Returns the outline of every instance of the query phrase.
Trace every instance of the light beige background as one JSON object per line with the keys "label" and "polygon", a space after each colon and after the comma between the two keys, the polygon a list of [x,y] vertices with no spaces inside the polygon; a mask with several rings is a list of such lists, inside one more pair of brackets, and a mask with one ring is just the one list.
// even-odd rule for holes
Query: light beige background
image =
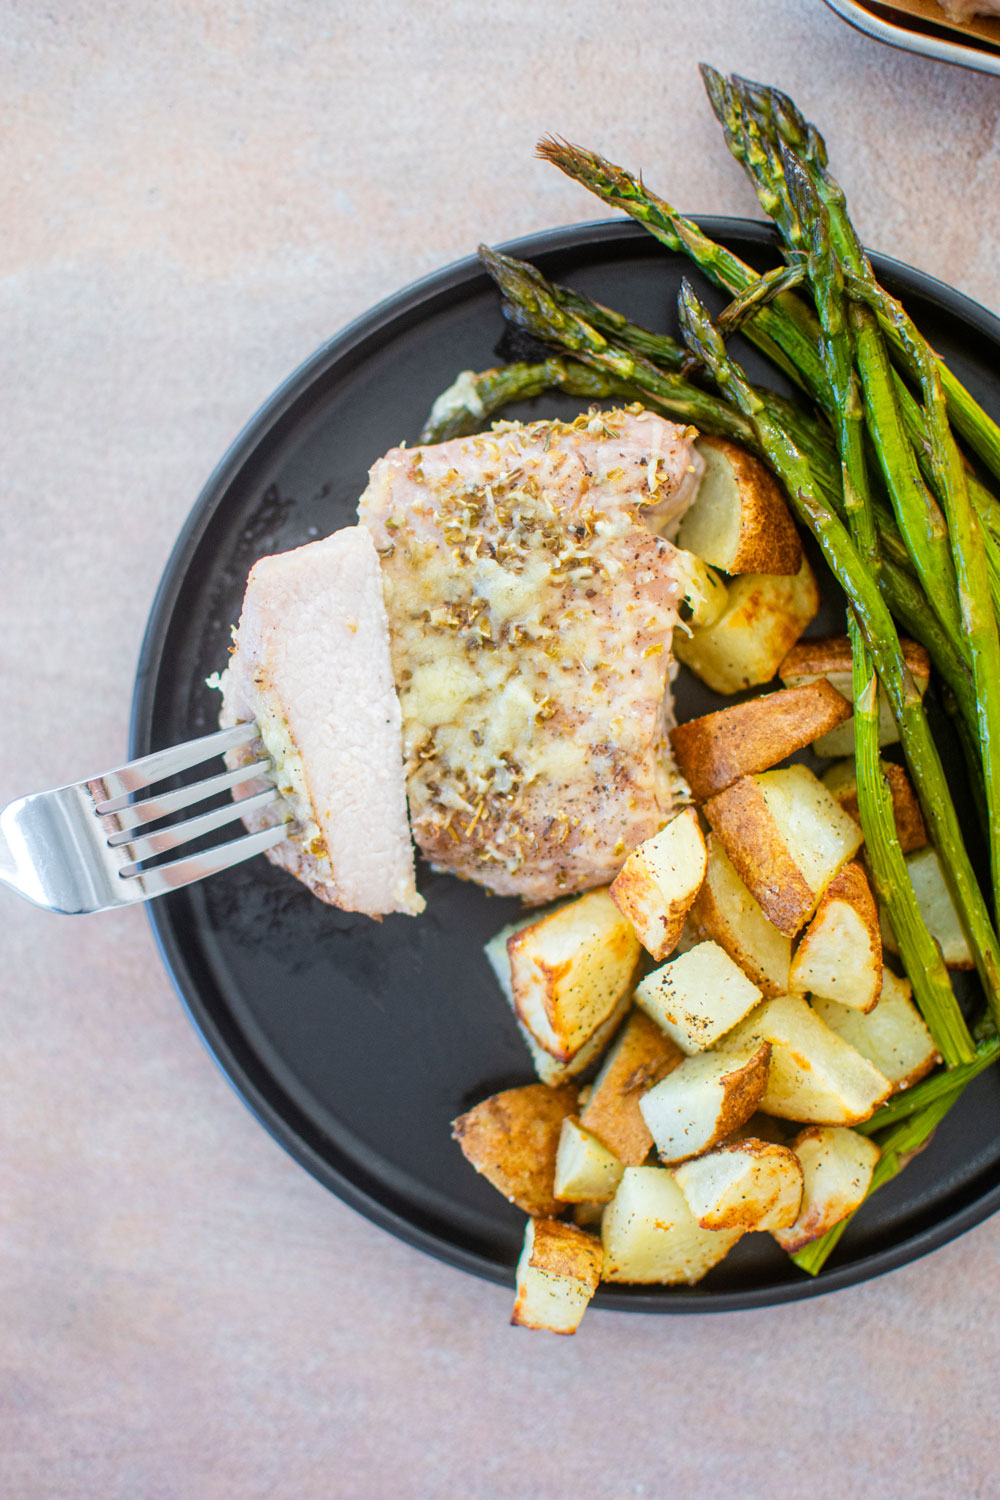
{"label": "light beige background", "polygon": [[[699,58],[781,83],[823,124],[866,239],[999,306],[1000,81],[890,51],[852,32],[816,0],[540,3],[536,0],[246,4],[57,0],[0,5],[2,152],[0,619],[2,666],[1,800],[100,769],[122,756],[134,665],[145,617],[172,541],[211,467],[256,406],[314,347],[384,294],[487,241],[598,215],[591,199],[532,158],[533,141],[547,129],[596,145],[693,211],[755,212],[749,191],[721,146],[694,68]],[[476,1500],[649,1497],[996,1497],[1000,1221],[989,1222],[927,1260],[837,1297],[755,1314],[652,1320],[592,1312],[575,1341],[508,1329],[508,1295],[400,1246],[317,1187],[258,1127],[205,1055],[164,978],[141,910],[80,921],[45,916],[0,891],[0,1494],[7,1500],[225,1500],[229,1497]]]}

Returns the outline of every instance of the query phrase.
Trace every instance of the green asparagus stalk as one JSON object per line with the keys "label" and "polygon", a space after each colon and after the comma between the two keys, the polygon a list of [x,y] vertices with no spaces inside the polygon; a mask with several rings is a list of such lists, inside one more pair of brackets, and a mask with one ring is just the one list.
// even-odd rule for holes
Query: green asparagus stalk
{"label": "green asparagus stalk", "polygon": [[770,420],[745,376],[726,351],[724,343],[689,284],[682,284],[680,312],[684,341],[705,363],[720,390],[753,422],[759,441],[782,480],[798,515],[814,534],[833,573],[844,590],[890,702],[928,827],[940,856],[951,893],[990,1004],[1000,1017],[1000,953],[988,911],[965,849],[952,798],[919,695],[903,659],[895,625],[878,587],[866,569],[844,525],[817,492],[808,463],[785,432]]}
{"label": "green asparagus stalk", "polygon": [[873,1135],[913,1115],[929,1104],[943,1098],[957,1096],[975,1078],[992,1067],[1000,1058],[1000,1040],[995,1036],[979,1044],[974,1058],[969,1062],[936,1072],[929,1077],[896,1095],[867,1121],[852,1127],[864,1135]]}
{"label": "green asparagus stalk", "polygon": [[[867,261],[847,213],[845,196],[840,185],[827,170],[828,158],[825,142],[815,126],[806,121],[791,99],[779,90],[744,79],[736,79],[736,83],[757,113],[784,142],[803,159],[821,198],[830,211],[831,231],[838,254],[845,265],[851,266],[859,256]],[[1000,478],[1000,425],[986,413],[948,367],[935,354],[950,420],[994,475]],[[917,374],[895,328],[887,327],[887,332],[912,374]]]}
{"label": "green asparagus stalk", "polygon": [[756,440],[753,426],[730,405],[675,373],[663,371],[643,356],[610,341],[583,318],[558,304],[544,278],[535,268],[483,245],[479,247],[481,260],[506,297],[508,314],[522,329],[540,339],[570,351],[581,362],[601,370],[652,395],[667,411],[705,430],[753,446]]}
{"label": "green asparagus stalk", "polygon": [[990,589],[990,571],[983,533],[970,499],[965,468],[949,427],[939,364],[900,303],[873,282],[866,285],[865,296],[870,305],[878,308],[881,322],[894,328],[920,378],[937,487],[944,501],[949,542],[957,578],[963,632],[969,651],[978,710],[978,725],[986,788],[994,892],[1000,897],[1000,640]]}
{"label": "green asparagus stalk", "polygon": [[575,361],[554,357],[538,363],[519,362],[478,372],[465,371],[436,399],[419,437],[420,444],[437,443],[479,431],[485,420],[504,407],[516,401],[531,399],[550,389],[560,390],[569,395],[591,399],[621,398],[632,402],[641,395],[637,388],[604,372],[592,369]]}
{"label": "green asparagus stalk", "polygon": [[[870,356],[869,376],[881,386],[880,403],[872,411],[894,425],[889,442],[876,448],[881,455],[894,454],[898,484],[906,490],[904,502],[914,522],[906,537],[921,552],[921,577],[932,580],[928,593],[945,610],[944,622],[954,643],[961,647],[959,612],[951,588],[939,591],[938,583],[948,585],[950,570],[940,514],[920,476],[934,486],[940,499],[940,464],[936,464],[933,443],[926,438],[926,415],[881,351],[873,320],[877,314],[907,351],[910,367],[918,371],[934,358],[911,324],[908,339],[900,336],[898,316],[879,309],[877,303],[869,320],[859,320],[859,337]],[[804,249],[802,199],[807,220],[815,218],[820,207],[830,217],[806,164],[773,129],[773,120],[755,118],[751,91],[728,83],[711,68],[701,68],[712,105],[721,123],[731,152],[744,165],[755,184],[762,205],[773,215],[791,251]],[[865,278],[864,286],[881,292],[874,280],[869,263],[847,217],[842,193],[838,195],[854,273]],[[1000,507],[977,480],[969,483],[970,497],[979,517],[986,513],[1000,524]],[[995,611],[1000,605],[1000,549],[990,540],[987,545],[986,566]],[[916,460],[910,458],[901,440],[900,423],[909,439]],[[919,526],[920,506],[925,507],[929,530]],[[780,151],[760,130],[770,125]],[[795,163],[793,172],[784,171],[787,159]],[[897,403],[894,411],[887,383],[891,386]],[[797,139],[806,140],[806,132],[800,129]]]}
{"label": "green asparagus stalk", "polygon": [[761,275],[756,283],[740,294],[718,315],[717,325],[726,338],[736,333],[759,308],[772,302],[777,297],[801,284],[805,277],[805,266],[798,262],[791,265],[781,266]]}
{"label": "green asparagus stalk", "polygon": [[[906,438],[895,397],[892,375],[874,312],[868,309],[852,318],[853,338],[873,436],[899,526],[929,599],[952,641],[959,647],[962,637],[954,573],[944,518],[921,478],[915,456]],[[745,166],[764,209],[772,216],[791,251],[808,249],[804,224],[816,224],[825,207],[803,162],[782,142],[780,151],[768,147],[751,114],[743,109],[739,93],[710,68],[702,66],[702,74],[729,150]],[[849,269],[860,274],[865,259],[859,245]],[[834,423],[843,393],[831,389]],[[853,503],[849,493],[845,492],[849,507]]]}
{"label": "green asparagus stalk", "polygon": [[[759,281],[759,274],[744,261],[703,234],[696,224],[678,213],[669,203],[647,190],[641,180],[598,155],[564,141],[547,138],[538,143],[538,155],[586,187],[610,206],[624,211],[646,227],[670,251],[687,254],[712,281],[734,296],[746,291]],[[823,406],[824,378],[817,352],[815,318],[794,294],[788,294],[760,308],[744,327],[744,334],[790,378]]]}
{"label": "green asparagus stalk", "polygon": [[[942,957],[923,919],[899,842],[889,789],[879,763],[878,682],[860,629],[853,614],[848,621],[853,657],[854,734],[859,812],[876,892],[896,931],[900,953],[919,1007],[946,1063],[965,1061],[972,1045]],[[821,209],[812,220],[808,271],[823,335],[821,343],[822,357],[836,405],[836,429],[843,473],[844,506],[853,541],[872,579],[880,582],[882,561],[872,505],[865,454],[863,410],[852,358],[842,277],[831,249],[827,216]]]}
{"label": "green asparagus stalk", "polygon": [[687,351],[668,335],[654,333],[632,322],[616,311],[594,301],[573,289],[550,282],[551,289],[557,303],[568,312],[577,314],[598,330],[625,347],[650,359],[663,370],[680,371],[687,359]]}

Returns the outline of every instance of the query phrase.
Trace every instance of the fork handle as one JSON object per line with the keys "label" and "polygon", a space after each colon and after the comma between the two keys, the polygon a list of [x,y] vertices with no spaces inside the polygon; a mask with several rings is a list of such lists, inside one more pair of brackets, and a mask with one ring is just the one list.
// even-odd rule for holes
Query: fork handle
{"label": "fork handle", "polygon": [[4,832],[2,814],[0,814],[0,882],[16,890],[22,895],[18,878],[18,867],[11,847]]}

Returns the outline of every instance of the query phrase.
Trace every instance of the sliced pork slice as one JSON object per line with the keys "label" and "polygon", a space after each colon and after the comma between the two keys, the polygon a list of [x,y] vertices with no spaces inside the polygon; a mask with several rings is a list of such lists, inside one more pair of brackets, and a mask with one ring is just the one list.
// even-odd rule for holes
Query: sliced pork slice
{"label": "sliced pork slice", "polygon": [[489,434],[411,450],[395,449],[374,465],[358,510],[381,554],[391,632],[393,670],[402,708],[404,753],[413,837],[435,867],[534,902],[612,881],[629,851],[664,825],[672,804],[672,765],[666,738],[671,638],[683,589],[684,557],[660,533],[674,528],[696,489],[702,462],[692,446],[696,434],[639,408],[585,415],[574,422],[498,423]]}
{"label": "sliced pork slice", "polygon": [[[379,561],[370,533],[358,525],[292,551],[259,559],[250,572],[232,658],[222,677],[222,728],[256,718],[264,745],[276,767],[276,780],[297,821],[297,833],[268,852],[268,858],[292,872],[328,904],[376,916],[395,911],[417,914],[425,905],[416,891],[403,776],[400,708],[393,682]],[[260,758],[259,743],[235,757],[244,761]],[[277,820],[270,810],[252,822],[256,827]]]}

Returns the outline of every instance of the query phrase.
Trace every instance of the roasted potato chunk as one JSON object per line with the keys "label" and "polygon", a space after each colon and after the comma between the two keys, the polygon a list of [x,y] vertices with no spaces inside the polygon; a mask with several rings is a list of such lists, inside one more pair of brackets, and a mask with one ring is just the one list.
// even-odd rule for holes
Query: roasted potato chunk
{"label": "roasted potato chunk", "polygon": [[803,1168],[803,1197],[798,1217],[790,1227],[772,1231],[778,1244],[788,1252],[797,1250],[825,1233],[856,1209],[864,1199],[881,1151],[873,1141],[851,1130],[842,1128],[814,1127],[800,1133],[791,1144]]}
{"label": "roasted potato chunk", "polygon": [[[974,962],[967,940],[942,872],[940,861],[934,847],[928,846],[906,857],[906,863],[918,904],[929,932],[939,943],[944,961],[949,968],[973,969]],[[883,944],[890,953],[898,954],[898,947],[889,916],[883,911],[880,916]]]}
{"label": "roasted potato chunk", "polygon": [[897,1091],[910,1086],[928,1073],[940,1059],[933,1038],[917,1008],[911,1001],[912,988],[908,980],[900,979],[888,968],[883,970],[881,990],[877,1005],[869,1015],[830,1000],[813,998],[813,1009],[828,1027],[853,1047],[885,1076]]}
{"label": "roasted potato chunk", "polygon": [[690,912],[684,934],[689,947],[699,940],[710,939],[720,945],[766,997],[788,993],[792,941],[770,921],[736,872],[719,838],[712,833],[707,840],[708,854],[706,877]]}
{"label": "roasted potato chunk", "polygon": [[574,1333],[599,1283],[603,1258],[602,1245],[596,1238],[569,1224],[549,1219],[529,1219],[525,1232],[524,1244],[516,1273],[516,1296],[511,1323],[518,1326],[568,1335]]}
{"label": "roasted potato chunk", "polygon": [[693,1215],[704,1230],[741,1229],[745,1231],[762,1231],[789,1228],[798,1216],[803,1192],[803,1171],[797,1156],[787,1147],[750,1139],[737,1144],[726,1145],[676,1167],[674,1176]]}
{"label": "roasted potato chunk", "polygon": [[542,1082],[551,1087],[557,1087],[585,1071],[598,1059],[630,1007],[630,996],[626,993],[611,1014],[567,1061],[560,1061],[539,1045],[528,1029],[517,1016],[511,981],[511,967],[507,944],[510,937],[537,920],[533,914],[503,928],[485,947],[484,952],[496,976],[505,999],[514,1012],[518,1027],[529,1053],[536,1073]]}
{"label": "roasted potato chunk", "polygon": [[603,1279],[607,1281],[647,1283],[695,1283],[726,1255],[742,1234],[739,1229],[705,1230],[697,1223],[671,1173],[660,1167],[627,1167],[615,1195],[602,1217],[602,1239],[604,1251]]}
{"label": "roasted potato chunk", "polygon": [[787,768],[743,778],[705,803],[704,814],[724,845],[736,871],[760,905],[766,917],[788,936],[794,936],[815,910],[829,882],[858,849],[862,841],[861,829],[840,807],[811,771],[798,764]]}
{"label": "roasted potato chunk", "polygon": [[852,1125],[866,1120],[891,1094],[891,1084],[870,1062],[827,1027],[800,996],[785,996],[768,1000],[723,1039],[718,1050],[740,1052],[765,1040],[772,1047],[767,1087],[758,1103],[763,1113],[808,1123]]}
{"label": "roasted potato chunk", "polygon": [[[849,701],[853,703],[851,646],[847,636],[810,639],[794,647],[780,664],[779,674],[786,687],[800,686],[823,677]],[[818,754],[833,757],[852,755],[854,750],[853,712],[846,721],[815,742],[814,748]],[[913,640],[901,639],[903,657],[921,694],[926,692],[930,676],[930,659],[925,649]],[[880,688],[879,695],[879,744],[886,745],[898,742],[898,731],[888,699]]]}
{"label": "roasted potato chunk", "polygon": [[453,1121],[452,1132],[467,1159],[503,1196],[529,1214],[545,1217],[557,1216],[561,1207],[554,1190],[555,1166],[563,1119],[575,1112],[577,1106],[576,1089],[570,1084],[554,1090],[539,1083],[498,1092]]}
{"label": "roasted potato chunk", "polygon": [[822,678],[801,688],[780,690],[690,721],[671,729],[669,736],[677,763],[696,801],[701,802],[730,786],[743,775],[766,771],[852,715],[851,706]]}
{"label": "roasted potato chunk", "polygon": [[625,919],[604,888],[579,896],[515,932],[507,941],[516,1014],[542,1048],[563,1063],[571,1059],[609,1016],[629,990],[641,948],[630,923]]}
{"label": "roasted potato chunk", "polygon": [[753,1114],[767,1087],[770,1056],[770,1044],[757,1042],[742,1049],[724,1053],[712,1052],[685,1059],[674,1072],[641,1097],[640,1108],[663,1163],[679,1162],[708,1150],[728,1137]]}
{"label": "roasted potato chunk", "polygon": [[864,1012],[872,1011],[878,1002],[882,981],[882,947],[877,906],[862,868],[856,863],[849,863],[837,874],[826,890],[815,915],[799,942],[790,968],[790,990],[828,999]]}
{"label": "roasted potato chunk", "polygon": [[692,1054],[708,1048],[754,1008],[762,994],[718,944],[710,941],[700,944],[649,974],[636,988],[634,1000],[685,1053]]}
{"label": "roasted potato chunk", "polygon": [[[897,834],[902,852],[907,854],[927,845],[928,837],[918,800],[904,768],[897,764],[883,760],[879,763],[890,790]],[[836,762],[821,778],[823,783],[846,812],[860,824],[855,761],[853,757]]]}
{"label": "roasted potato chunk", "polygon": [[729,585],[725,610],[711,626],[693,629],[688,638],[680,631],[674,632],[675,655],[715,692],[730,693],[771,681],[788,652],[819,610],[818,584],[804,555],[798,572],[792,577],[748,573],[733,579]]}
{"label": "roasted potato chunk", "polygon": [[579,1119],[570,1115],[563,1120],[555,1164],[554,1195],[562,1202],[574,1203],[589,1202],[606,1202],[611,1198],[624,1169],[624,1164],[593,1135],[581,1126]]}
{"label": "roasted potato chunk", "polygon": [[697,496],[683,518],[677,544],[729,574],[795,575],[801,566],[802,548],[798,533],[777,480],[757,458],[728,439],[702,435],[696,445],[705,465]]}
{"label": "roasted potato chunk", "polygon": [[674,817],[658,834],[642,843],[628,856],[622,869],[610,888],[610,895],[622,913],[632,925],[641,943],[655,959],[662,960],[675,948],[687,915],[704,878],[707,858],[705,842],[695,809],[688,807]]}
{"label": "roasted potato chunk", "polygon": [[715,623],[726,607],[728,597],[726,584],[701,558],[688,551],[678,548],[677,565],[683,576],[683,604],[681,615],[684,622],[682,629],[710,626]]}
{"label": "roasted potato chunk", "polygon": [[603,1064],[581,1115],[581,1125],[627,1165],[641,1165],[654,1144],[640,1109],[640,1100],[644,1093],[666,1076],[682,1061],[684,1055],[674,1042],[640,1010],[634,1010]]}

